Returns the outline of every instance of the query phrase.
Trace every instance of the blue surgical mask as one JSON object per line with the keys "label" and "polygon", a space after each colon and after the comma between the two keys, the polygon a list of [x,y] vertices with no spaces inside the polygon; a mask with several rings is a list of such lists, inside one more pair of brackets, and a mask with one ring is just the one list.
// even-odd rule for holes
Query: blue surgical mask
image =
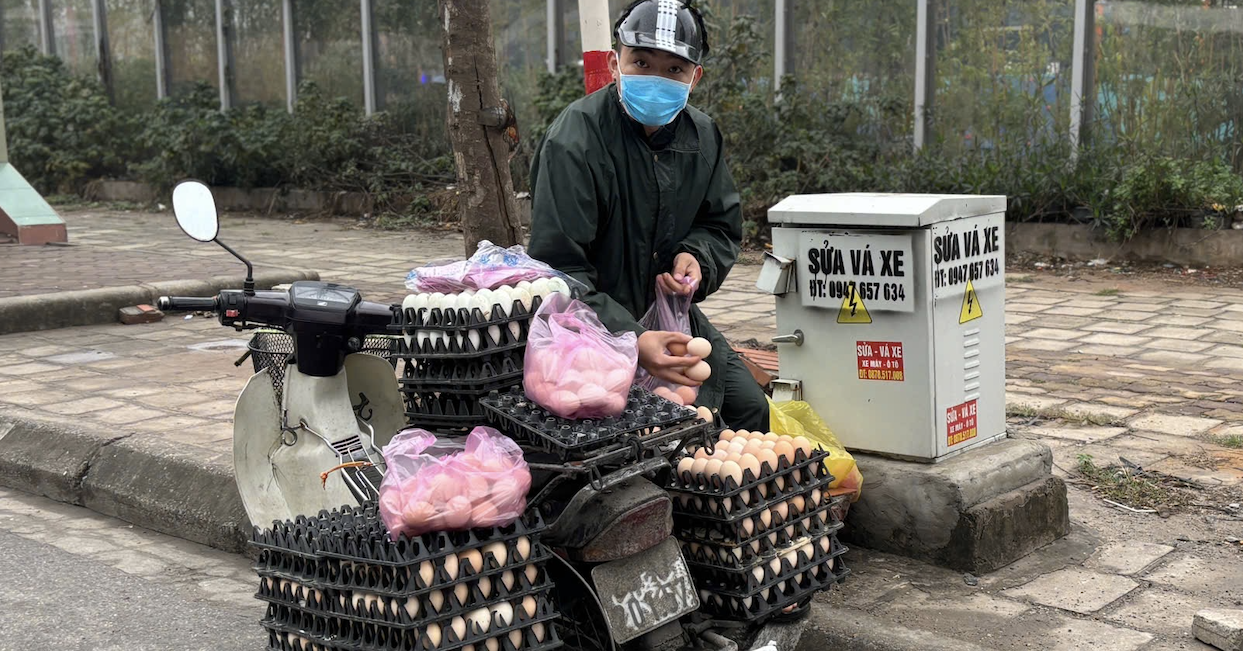
{"label": "blue surgical mask", "polygon": [[631,117],[643,125],[650,127],[660,127],[670,123],[680,113],[687,103],[692,85],[657,75],[629,75],[621,74],[620,93],[621,101]]}

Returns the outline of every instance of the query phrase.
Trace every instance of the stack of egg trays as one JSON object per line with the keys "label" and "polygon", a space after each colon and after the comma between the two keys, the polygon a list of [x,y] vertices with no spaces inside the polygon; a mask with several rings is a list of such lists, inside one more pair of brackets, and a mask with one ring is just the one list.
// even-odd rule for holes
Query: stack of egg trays
{"label": "stack of egg trays", "polygon": [[[270,632],[270,648],[378,649],[452,649],[497,638],[499,648],[513,650],[516,640],[523,649],[552,649],[561,646],[548,622],[556,617],[548,595],[552,585],[543,568],[550,555],[538,541],[545,524],[536,512],[506,527],[458,532],[439,532],[391,541],[374,502],[361,507],[349,507],[272,525],[272,529],[255,531],[251,542],[261,549],[255,569],[262,579],[257,597],[270,605],[263,624]],[[465,639],[459,639],[448,624],[464,614],[508,602],[520,603],[529,596],[537,604],[533,615],[516,608],[511,624],[503,626],[494,613],[486,634],[469,623]],[[517,542],[524,537],[531,543],[526,557],[500,565],[491,551],[482,555],[484,568],[478,573],[462,568],[452,580],[444,564],[447,557],[501,542],[509,559],[518,559]],[[421,637],[431,623],[445,629],[438,647]],[[431,607],[431,592],[438,592],[444,598],[438,610]],[[487,578],[492,585],[490,595],[484,595],[479,579]],[[508,573],[512,584],[508,588],[501,577]]]}
{"label": "stack of egg trays", "polygon": [[469,646],[476,648],[503,651],[551,651],[562,646],[552,622],[557,616],[549,600],[542,600],[534,616],[529,617],[524,613],[515,615],[511,625],[502,627],[494,615],[489,632],[483,634],[473,623],[468,625],[468,633],[459,641],[452,629],[443,628],[439,644],[433,644],[427,629],[440,624],[429,624],[426,628],[413,627],[404,629],[338,618],[324,618],[295,607],[274,603],[269,604],[261,623],[269,635],[269,649],[300,651],[336,650],[347,651],[451,651]]}
{"label": "stack of egg trays", "polygon": [[711,424],[699,420],[694,409],[678,405],[637,386],[631,386],[625,410],[619,416],[599,419],[573,420],[559,417],[527,398],[520,387],[488,396],[480,401],[489,424],[522,443],[553,455],[563,461],[577,461],[607,448],[628,437],[635,437],[641,442],[659,431],[685,424],[697,425],[687,429],[685,439],[697,438],[702,440],[712,428]]}
{"label": "stack of egg trays", "polygon": [[[735,483],[733,478],[710,477],[706,484],[680,475],[675,471],[671,473],[667,488],[673,498],[675,519],[694,521],[719,530],[726,540],[741,540],[749,535],[743,528],[743,522],[747,519],[797,496],[803,496],[807,503],[803,512],[819,509],[829,502],[829,486],[835,478],[826,471],[823,461],[830,455],[822,450],[813,450],[810,456],[797,449],[793,461],[781,458],[776,469],[766,463],[761,466],[760,477],[756,478],[749,470],[744,470],[741,484]],[[819,496],[819,502],[813,504],[812,496]]]}
{"label": "stack of egg trays", "polygon": [[779,579],[755,593],[744,595],[714,586],[695,577],[696,586],[700,589],[702,610],[712,616],[723,619],[755,623],[765,621],[781,615],[789,609],[805,607],[816,593],[830,589],[836,584],[842,582],[850,572],[838,554],[846,552],[833,535],[834,547],[828,558],[806,564],[800,564],[800,568],[791,572],[785,580]]}
{"label": "stack of egg trays", "polygon": [[520,301],[513,301],[508,317],[500,304],[493,305],[489,312],[476,308],[418,310],[411,308],[394,311],[398,318],[390,330],[403,336],[398,340],[396,358],[400,360],[401,376],[399,380],[405,403],[407,424],[443,432],[461,432],[479,424],[483,416],[478,400],[491,392],[521,385],[523,364],[531,317],[542,303],[543,297],[535,297],[527,310]]}

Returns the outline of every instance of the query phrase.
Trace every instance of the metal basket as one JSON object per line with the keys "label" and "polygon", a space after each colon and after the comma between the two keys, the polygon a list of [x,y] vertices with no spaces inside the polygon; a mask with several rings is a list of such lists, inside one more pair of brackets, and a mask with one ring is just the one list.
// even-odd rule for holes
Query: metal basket
{"label": "metal basket", "polygon": [[[268,369],[272,381],[278,403],[282,400],[283,383],[285,371],[289,358],[293,353],[293,337],[284,331],[274,330],[257,330],[249,342],[247,348],[256,373]],[[364,341],[362,348],[359,352],[374,355],[385,359],[395,366],[397,361],[395,357],[397,337],[385,335],[368,335]]]}

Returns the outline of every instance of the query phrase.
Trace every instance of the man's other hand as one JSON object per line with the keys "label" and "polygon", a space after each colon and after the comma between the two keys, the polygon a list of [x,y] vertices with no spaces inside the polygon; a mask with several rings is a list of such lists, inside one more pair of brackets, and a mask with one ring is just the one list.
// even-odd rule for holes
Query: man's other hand
{"label": "man's other hand", "polygon": [[690,379],[684,374],[687,368],[699,362],[701,358],[693,356],[673,356],[668,353],[669,344],[686,344],[692,338],[684,333],[661,331],[648,331],[640,335],[637,342],[638,364],[653,376],[665,381],[687,386],[696,387],[702,383]]}
{"label": "man's other hand", "polygon": [[691,253],[680,253],[675,257],[672,272],[663,274],[658,277],[658,282],[666,293],[672,294],[687,295],[693,293],[702,279],[702,272],[699,264]]}

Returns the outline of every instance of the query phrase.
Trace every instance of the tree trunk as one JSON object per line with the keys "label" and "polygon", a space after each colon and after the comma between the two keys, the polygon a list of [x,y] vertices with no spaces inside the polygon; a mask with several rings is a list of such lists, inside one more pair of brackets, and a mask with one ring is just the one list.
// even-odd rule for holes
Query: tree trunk
{"label": "tree trunk", "polygon": [[521,243],[522,231],[514,196],[509,160],[516,138],[512,115],[500,94],[497,71],[497,62],[488,0],[438,0],[440,13],[445,25],[444,55],[448,92],[448,128],[459,186],[461,220],[467,256],[473,254],[478,242],[485,239],[503,247]]}

